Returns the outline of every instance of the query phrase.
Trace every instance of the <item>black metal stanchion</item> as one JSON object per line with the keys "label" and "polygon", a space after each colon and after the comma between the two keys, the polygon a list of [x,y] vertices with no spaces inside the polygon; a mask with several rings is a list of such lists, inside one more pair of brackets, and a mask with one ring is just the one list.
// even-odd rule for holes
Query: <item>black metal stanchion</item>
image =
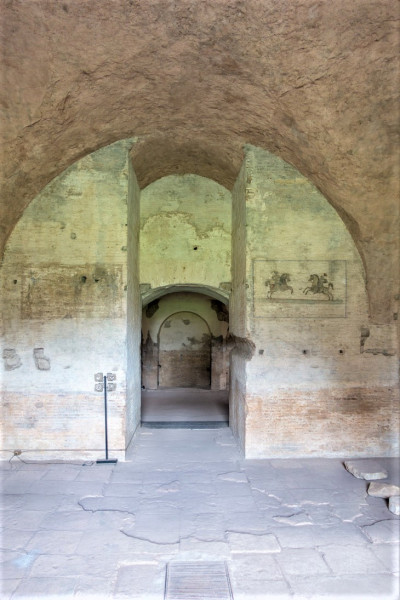
{"label": "black metal stanchion", "polygon": [[104,403],[104,408],[105,430],[105,459],[99,459],[95,462],[98,464],[105,463],[110,463],[114,464],[118,462],[118,459],[109,459],[108,454],[108,426],[107,403],[107,387],[108,385],[107,380],[107,376],[103,376]]}

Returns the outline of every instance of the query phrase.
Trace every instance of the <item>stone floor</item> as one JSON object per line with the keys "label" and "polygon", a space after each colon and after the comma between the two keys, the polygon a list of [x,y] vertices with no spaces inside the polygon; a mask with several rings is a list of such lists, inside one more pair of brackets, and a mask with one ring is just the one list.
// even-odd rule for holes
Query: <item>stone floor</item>
{"label": "stone floor", "polygon": [[229,418],[229,399],[227,390],[208,390],[181,388],[169,388],[171,389],[142,390],[142,423],[167,422],[181,422],[185,421],[196,422],[228,422]]}
{"label": "stone floor", "polygon": [[[225,561],[229,571],[234,600],[333,598],[384,599],[397,598],[398,574],[399,518],[388,512],[386,500],[367,496],[367,482],[350,475],[338,459],[309,459],[246,461],[241,456],[229,429],[203,430],[141,429],[131,449],[127,461],[115,464],[26,464],[16,459],[1,463],[3,480],[2,521],[2,600],[17,599],[164,600],[166,564],[179,561],[198,562]],[[394,459],[379,459],[391,472],[396,466]],[[204,600],[220,597],[210,593]]]}

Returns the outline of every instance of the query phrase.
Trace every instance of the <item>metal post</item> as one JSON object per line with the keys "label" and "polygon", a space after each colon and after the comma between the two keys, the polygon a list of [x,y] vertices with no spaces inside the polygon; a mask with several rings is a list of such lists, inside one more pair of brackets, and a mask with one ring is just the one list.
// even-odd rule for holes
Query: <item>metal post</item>
{"label": "metal post", "polygon": [[103,376],[104,401],[104,407],[105,429],[105,459],[99,459],[95,462],[100,463],[116,463],[119,461],[116,459],[108,459],[108,428],[107,405],[107,387],[108,385],[107,380],[107,376]]}
{"label": "metal post", "polygon": [[105,455],[107,462],[108,460],[108,438],[107,417],[107,378],[105,375],[103,379],[104,383],[104,404],[105,424]]}

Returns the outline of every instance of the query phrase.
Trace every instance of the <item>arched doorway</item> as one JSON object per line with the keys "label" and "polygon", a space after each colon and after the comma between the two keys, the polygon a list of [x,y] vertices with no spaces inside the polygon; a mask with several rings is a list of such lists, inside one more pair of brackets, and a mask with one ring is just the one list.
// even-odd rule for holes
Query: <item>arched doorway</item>
{"label": "arched doorway", "polygon": [[158,365],[158,388],[190,388],[211,389],[211,335],[210,330],[205,320],[195,313],[182,311],[169,316],[161,325],[158,337],[159,354]]}
{"label": "arched doorway", "polygon": [[164,290],[164,294],[152,300],[144,307],[142,315],[142,423],[146,426],[169,426],[173,423],[183,426],[194,423],[198,426],[208,423],[215,427],[228,424],[229,416],[228,384],[229,380],[229,355],[226,345],[226,339],[228,332],[228,308],[223,302],[198,291],[181,290],[178,286],[171,292]]}

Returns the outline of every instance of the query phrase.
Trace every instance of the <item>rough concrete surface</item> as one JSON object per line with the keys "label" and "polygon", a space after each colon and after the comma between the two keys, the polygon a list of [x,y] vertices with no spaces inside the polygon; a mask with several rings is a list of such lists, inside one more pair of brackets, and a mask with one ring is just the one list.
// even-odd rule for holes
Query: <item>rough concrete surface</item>
{"label": "rough concrete surface", "polygon": [[[388,510],[384,499],[368,497],[366,482],[351,476],[338,459],[244,460],[239,452],[230,429],[213,431],[199,430],[141,430],[130,449],[128,461],[112,465],[85,463],[24,463],[16,458],[1,463],[2,491],[2,600],[43,598],[99,600],[164,600],[166,563],[226,561],[235,600],[300,599],[335,599],[395,600],[398,592],[399,519]],[[383,459],[383,465],[392,473],[398,463],[391,459]]]}

